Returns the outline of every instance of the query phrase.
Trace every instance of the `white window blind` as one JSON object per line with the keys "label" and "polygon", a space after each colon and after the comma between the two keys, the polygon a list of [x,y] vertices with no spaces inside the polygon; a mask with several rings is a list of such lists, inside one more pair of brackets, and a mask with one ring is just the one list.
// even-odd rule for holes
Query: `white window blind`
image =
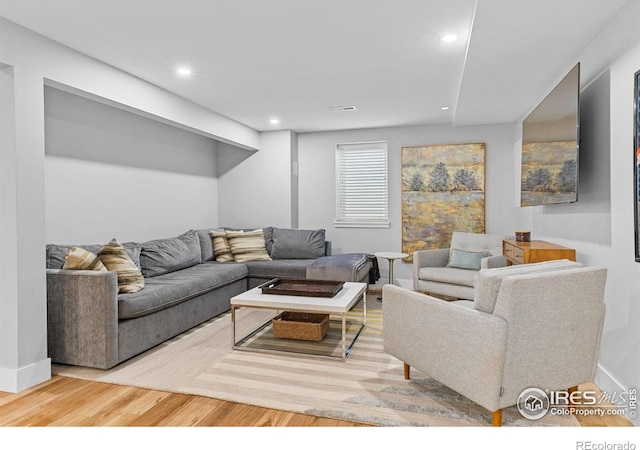
{"label": "white window blind", "polygon": [[336,219],[334,224],[338,227],[389,227],[388,210],[388,171],[387,142],[371,142],[369,143],[339,144],[336,148]]}

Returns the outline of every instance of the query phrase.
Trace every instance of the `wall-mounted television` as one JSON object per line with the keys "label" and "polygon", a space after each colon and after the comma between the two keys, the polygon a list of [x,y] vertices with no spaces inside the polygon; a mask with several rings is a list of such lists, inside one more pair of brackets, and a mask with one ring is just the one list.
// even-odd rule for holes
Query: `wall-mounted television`
{"label": "wall-mounted television", "polygon": [[578,198],[578,172],[580,132],[579,106],[580,86],[580,64],[578,63],[557,85],[524,120],[522,126],[521,195],[520,206],[533,206],[576,202]]}

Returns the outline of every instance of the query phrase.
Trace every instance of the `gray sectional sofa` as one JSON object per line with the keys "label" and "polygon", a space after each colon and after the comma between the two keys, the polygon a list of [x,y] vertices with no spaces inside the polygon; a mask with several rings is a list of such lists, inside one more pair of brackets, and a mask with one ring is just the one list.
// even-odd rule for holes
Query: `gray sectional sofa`
{"label": "gray sectional sofa", "polygon": [[[311,278],[306,274],[333,277],[338,274],[342,281],[357,281],[368,282],[376,266],[374,257],[365,253],[330,256],[330,241],[326,241],[322,230],[297,230],[264,227],[266,249],[272,257],[271,261],[216,262],[209,229],[191,230],[179,236],[139,243],[129,242],[122,244],[145,278],[145,288],[135,293],[119,293],[116,272],[61,269],[71,245],[48,244],[46,249],[48,320],[48,354],[53,363],[108,369],[230,309],[230,298],[275,277]],[[89,251],[96,253],[102,245],[77,245]],[[320,237],[322,250],[317,254]]]}

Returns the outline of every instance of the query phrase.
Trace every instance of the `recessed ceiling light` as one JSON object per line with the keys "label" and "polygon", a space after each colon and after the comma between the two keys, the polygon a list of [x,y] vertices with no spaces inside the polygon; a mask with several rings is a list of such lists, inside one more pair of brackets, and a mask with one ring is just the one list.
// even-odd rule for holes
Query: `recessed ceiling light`
{"label": "recessed ceiling light", "polygon": [[328,108],[332,111],[356,111],[357,109],[357,107],[353,105],[345,105],[343,106],[336,106],[330,107]]}
{"label": "recessed ceiling light", "polygon": [[271,120],[270,118],[270,123],[274,125],[276,125],[280,123],[280,120],[276,118],[272,118]]}
{"label": "recessed ceiling light", "polygon": [[448,34],[441,37],[441,41],[447,43],[453,42],[457,40],[458,36],[454,34]]}
{"label": "recessed ceiling light", "polygon": [[192,73],[192,69],[188,67],[184,66],[181,66],[176,69],[177,74],[183,76],[190,76]]}
{"label": "recessed ceiling light", "polygon": [[446,111],[450,109],[450,107],[448,106],[443,106],[440,108],[442,111]]}

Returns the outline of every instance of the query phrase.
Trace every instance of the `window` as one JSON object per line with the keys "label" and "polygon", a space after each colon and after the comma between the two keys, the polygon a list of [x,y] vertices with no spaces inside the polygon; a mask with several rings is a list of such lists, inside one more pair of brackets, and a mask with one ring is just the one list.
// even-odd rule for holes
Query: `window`
{"label": "window", "polygon": [[388,210],[388,183],[387,142],[370,142],[368,143],[340,144],[336,146],[336,227],[389,227]]}

